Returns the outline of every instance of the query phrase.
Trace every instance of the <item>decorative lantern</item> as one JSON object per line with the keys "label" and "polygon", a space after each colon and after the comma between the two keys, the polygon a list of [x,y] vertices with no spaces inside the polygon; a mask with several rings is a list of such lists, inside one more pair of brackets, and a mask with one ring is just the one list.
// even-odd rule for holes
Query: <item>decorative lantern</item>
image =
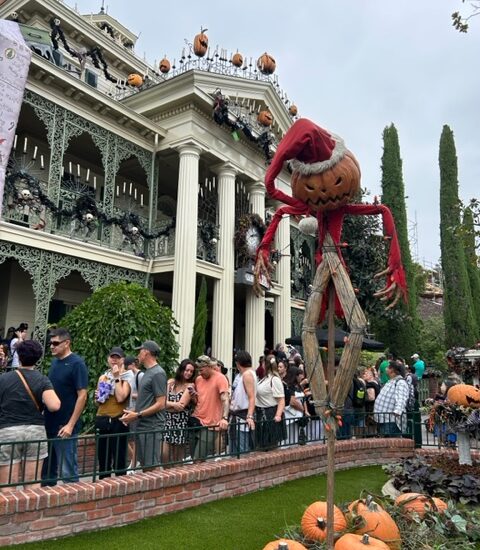
{"label": "decorative lantern", "polygon": [[273,74],[276,68],[276,62],[274,58],[265,52],[265,53],[260,56],[257,61],[257,66],[262,74],[269,75]]}
{"label": "decorative lantern", "polygon": [[289,114],[293,117],[294,117],[297,115],[298,111],[298,109],[296,105],[295,104],[291,104],[288,110]]}
{"label": "decorative lantern", "polygon": [[232,57],[231,61],[234,66],[239,68],[242,67],[243,63],[243,56],[237,51]]}
{"label": "decorative lantern", "polygon": [[268,127],[272,125],[273,121],[273,116],[271,112],[267,109],[268,110],[261,110],[257,117],[257,121],[263,126]]}
{"label": "decorative lantern", "polygon": [[170,71],[171,67],[171,64],[169,60],[165,57],[160,61],[159,65],[159,69],[162,74],[166,74]]}
{"label": "decorative lantern", "polygon": [[140,87],[143,83],[143,78],[139,74],[133,73],[128,75],[127,80],[128,85],[135,87]]}
{"label": "decorative lantern", "polygon": [[201,29],[200,33],[194,37],[193,48],[195,55],[199,57],[203,57],[206,53],[208,49],[208,36],[204,33],[209,29]]}

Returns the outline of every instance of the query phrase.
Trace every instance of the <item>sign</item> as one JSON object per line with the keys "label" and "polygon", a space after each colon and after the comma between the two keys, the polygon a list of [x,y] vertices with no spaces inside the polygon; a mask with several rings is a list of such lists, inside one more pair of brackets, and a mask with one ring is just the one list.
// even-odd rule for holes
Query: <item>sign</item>
{"label": "sign", "polygon": [[[253,286],[254,282],[254,274],[247,268],[240,268],[236,270],[235,279],[236,284],[242,284],[250,286]],[[260,285],[263,289],[268,290],[271,288],[265,276],[261,274],[260,281]]]}
{"label": "sign", "polygon": [[31,56],[31,52],[24,40],[17,23],[12,21],[0,20],[0,219],[1,217],[5,180],[5,174],[11,149],[13,143],[27,79]]}

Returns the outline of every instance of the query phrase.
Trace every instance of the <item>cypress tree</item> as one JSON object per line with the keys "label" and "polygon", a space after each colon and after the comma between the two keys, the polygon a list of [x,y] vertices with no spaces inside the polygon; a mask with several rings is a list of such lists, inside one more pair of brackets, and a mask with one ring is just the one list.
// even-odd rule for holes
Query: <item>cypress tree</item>
{"label": "cypress tree", "polygon": [[474,226],[473,213],[469,207],[464,210],[463,221],[463,229],[465,253],[466,265],[472,298],[474,314],[477,327],[477,336],[480,329],[480,271],[478,265],[478,257],[476,253],[475,240],[475,230]]}
{"label": "cypress tree", "polygon": [[389,207],[392,212],[395,221],[408,288],[408,303],[400,302],[398,306],[399,313],[403,313],[403,318],[389,316],[379,327],[380,337],[388,346],[391,352],[402,357],[409,357],[412,353],[416,352],[419,321],[416,310],[417,300],[415,280],[415,270],[412,262],[408,238],[408,229],[405,199],[405,190],[404,186],[398,134],[395,126],[392,124],[384,129],[383,137],[384,148],[382,158],[382,203]]}
{"label": "cypress tree", "polygon": [[205,352],[206,338],[206,328],[208,319],[207,296],[207,285],[205,277],[202,277],[199,294],[195,308],[195,317],[189,359],[194,360]]}
{"label": "cypress tree", "polygon": [[441,261],[444,278],[444,315],[447,346],[463,346],[468,347],[474,343],[477,331],[470,287],[466,266],[464,244],[457,234],[457,230],[460,226],[460,204],[458,192],[458,176],[457,159],[453,132],[446,124],[441,133],[439,152],[440,182],[440,225]]}

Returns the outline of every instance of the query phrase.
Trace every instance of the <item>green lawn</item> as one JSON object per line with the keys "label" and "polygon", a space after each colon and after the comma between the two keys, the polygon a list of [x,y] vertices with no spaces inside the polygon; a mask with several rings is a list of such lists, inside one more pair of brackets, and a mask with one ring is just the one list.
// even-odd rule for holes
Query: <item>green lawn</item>
{"label": "green lawn", "polygon": [[[322,475],[297,480],[247,495],[219,501],[183,511],[148,519],[128,526],[90,533],[62,539],[11,547],[18,549],[24,547],[28,550],[42,549],[47,550],[96,550],[149,550],[259,550],[277,534],[282,534],[286,525],[299,524],[304,508],[313,501],[326,499],[326,476]],[[374,493],[379,493],[387,478],[380,467],[366,467],[337,472],[336,477],[336,503],[356,499],[364,488]]]}

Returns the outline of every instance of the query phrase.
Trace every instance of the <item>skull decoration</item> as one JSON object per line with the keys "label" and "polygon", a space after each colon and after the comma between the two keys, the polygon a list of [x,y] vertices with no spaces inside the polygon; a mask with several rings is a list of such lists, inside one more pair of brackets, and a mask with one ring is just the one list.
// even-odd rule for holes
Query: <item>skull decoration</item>
{"label": "skull decoration", "polygon": [[32,194],[29,189],[22,189],[20,193],[21,199],[25,201],[27,201],[31,199],[32,198]]}
{"label": "skull decoration", "polygon": [[137,235],[139,231],[138,227],[134,226],[132,226],[131,231],[132,235]]}
{"label": "skull decoration", "polygon": [[18,13],[16,11],[12,11],[14,12],[11,12],[10,16],[13,21],[17,21],[18,19]]}
{"label": "skull decoration", "polygon": [[87,213],[84,215],[84,219],[87,224],[92,222],[94,220],[95,216],[91,213]]}

